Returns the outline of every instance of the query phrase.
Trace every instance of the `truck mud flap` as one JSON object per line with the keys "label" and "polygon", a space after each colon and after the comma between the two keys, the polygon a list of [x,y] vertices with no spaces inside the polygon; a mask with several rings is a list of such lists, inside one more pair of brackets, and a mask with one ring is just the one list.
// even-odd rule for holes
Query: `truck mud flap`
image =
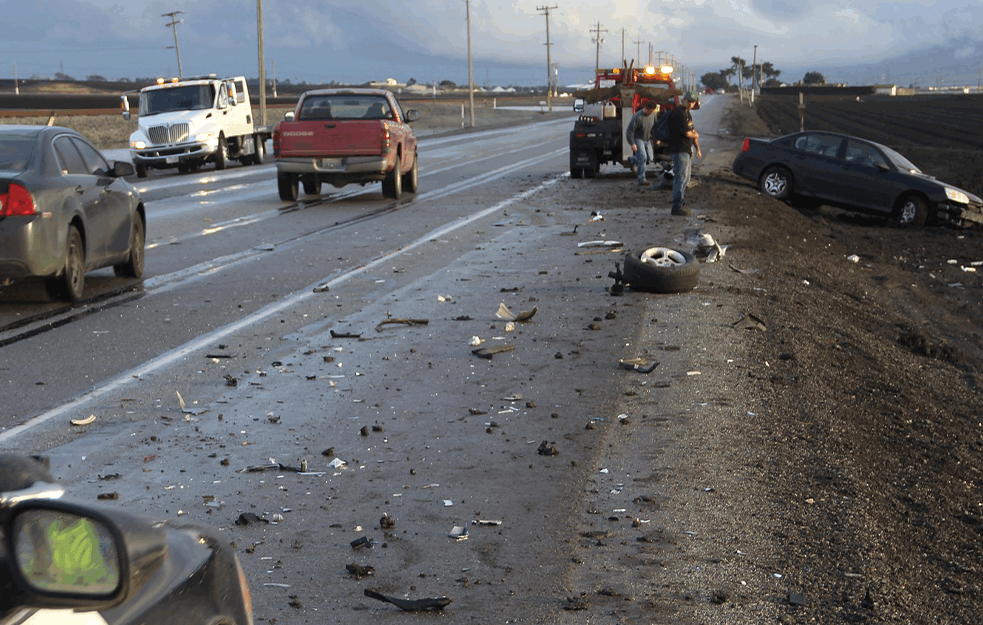
{"label": "truck mud flap", "polygon": [[572,178],[593,178],[599,169],[596,154],[594,150],[572,150],[570,154],[570,173]]}

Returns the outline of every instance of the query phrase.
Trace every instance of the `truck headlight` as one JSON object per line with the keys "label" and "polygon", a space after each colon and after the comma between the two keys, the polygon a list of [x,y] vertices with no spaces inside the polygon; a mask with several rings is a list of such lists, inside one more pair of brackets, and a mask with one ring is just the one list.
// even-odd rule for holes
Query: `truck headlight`
{"label": "truck headlight", "polygon": [[969,204],[969,198],[966,193],[954,188],[946,187],[945,192],[948,199],[955,202],[965,204]]}
{"label": "truck headlight", "polygon": [[135,141],[131,141],[130,146],[135,149],[144,149],[146,146],[146,142],[141,140],[137,140]]}

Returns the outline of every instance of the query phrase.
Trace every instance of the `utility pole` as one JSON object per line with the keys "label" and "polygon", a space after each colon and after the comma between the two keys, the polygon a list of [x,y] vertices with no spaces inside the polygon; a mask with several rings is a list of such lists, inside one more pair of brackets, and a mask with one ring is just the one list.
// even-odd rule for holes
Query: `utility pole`
{"label": "utility pole", "polygon": [[15,91],[15,95],[19,95],[19,84],[17,70],[17,66],[16,62],[13,63],[14,75]]}
{"label": "utility pole", "polygon": [[277,90],[277,83],[275,69],[275,58],[271,61],[272,63],[272,94],[274,98],[278,97]]}
{"label": "utility pole", "polygon": [[642,44],[647,42],[639,41],[641,40],[637,40],[631,43],[635,43],[637,48],[636,53],[636,57],[635,62],[640,65],[641,58],[640,55],[640,48]]}
{"label": "utility pole", "polygon": [[625,28],[622,28],[622,63],[623,65],[627,64],[626,60],[625,49]]}
{"label": "utility pole", "polygon": [[[266,99],[265,63],[264,52],[263,22],[262,7],[262,0],[257,0],[257,25],[258,47],[259,83],[259,96],[261,124],[265,126],[267,122]],[[259,146],[255,147],[258,151]]]}
{"label": "utility pole", "polygon": [[558,5],[549,6],[537,7],[537,10],[545,15],[546,23],[546,36],[547,40],[545,44],[547,51],[547,102],[548,110],[552,113],[552,95],[550,87],[552,83],[552,68],[550,52],[551,45],[549,31],[549,14],[552,9],[556,9]]}
{"label": "utility pole", "polygon": [[752,80],[751,103],[753,104],[755,96],[757,85],[757,67],[756,56],[757,46],[755,43],[754,48],[752,64]]}
{"label": "utility pole", "polygon": [[178,74],[179,79],[183,79],[182,67],[176,27],[178,23],[182,23],[183,19],[180,20],[176,19],[176,15],[185,13],[182,11],[173,11],[168,13],[162,14],[162,17],[171,17],[171,22],[165,26],[167,27],[171,27],[173,31],[174,41],[177,58]]}
{"label": "utility pole", "polygon": [[596,63],[595,70],[597,71],[599,68],[599,51],[600,45],[604,40],[599,36],[603,33],[609,32],[605,29],[601,29],[600,21],[598,21],[596,27],[590,31],[595,34],[593,41],[596,45]]}
{"label": "utility pole", "polygon": [[470,122],[470,127],[475,128],[474,98],[474,93],[473,70],[471,44],[470,15],[470,0],[465,0],[466,4],[467,37],[468,59],[469,94]]}

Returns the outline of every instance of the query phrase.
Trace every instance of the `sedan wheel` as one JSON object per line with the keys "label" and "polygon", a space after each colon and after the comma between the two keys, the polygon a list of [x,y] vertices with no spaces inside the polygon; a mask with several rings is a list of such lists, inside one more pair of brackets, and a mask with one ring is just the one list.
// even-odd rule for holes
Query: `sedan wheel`
{"label": "sedan wheel", "polygon": [[896,219],[898,224],[905,227],[916,227],[924,225],[928,221],[929,209],[927,204],[922,198],[912,195],[903,198],[896,212]]}
{"label": "sedan wheel", "polygon": [[67,239],[66,256],[66,263],[61,275],[46,280],[45,285],[50,295],[54,298],[74,303],[81,299],[84,291],[84,250],[81,236],[76,226],[70,226]]}
{"label": "sedan wheel", "polygon": [[131,236],[130,254],[126,262],[120,264],[114,265],[114,272],[117,277],[131,278],[141,278],[144,270],[145,248],[145,231],[143,222],[138,215],[135,219]]}
{"label": "sedan wheel", "polygon": [[762,175],[760,181],[761,190],[766,194],[778,200],[785,200],[792,194],[792,180],[791,173],[783,167],[773,166],[765,170]]}

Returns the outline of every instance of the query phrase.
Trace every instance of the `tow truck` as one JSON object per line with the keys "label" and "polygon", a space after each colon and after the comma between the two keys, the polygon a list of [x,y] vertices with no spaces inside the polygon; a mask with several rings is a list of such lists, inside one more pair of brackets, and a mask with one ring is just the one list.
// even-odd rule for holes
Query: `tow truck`
{"label": "tow truck", "polygon": [[[671,77],[674,68],[669,65],[635,68],[633,63],[622,67],[597,69],[594,88],[575,93],[574,111],[580,114],[570,135],[570,173],[572,178],[591,178],[597,175],[602,164],[617,163],[629,169],[635,167],[629,161],[631,147],[625,140],[625,131],[632,116],[650,99],[659,103],[659,115],[666,114],[679,103],[680,93]],[[667,146],[657,142],[654,152],[656,160],[669,161]]]}

